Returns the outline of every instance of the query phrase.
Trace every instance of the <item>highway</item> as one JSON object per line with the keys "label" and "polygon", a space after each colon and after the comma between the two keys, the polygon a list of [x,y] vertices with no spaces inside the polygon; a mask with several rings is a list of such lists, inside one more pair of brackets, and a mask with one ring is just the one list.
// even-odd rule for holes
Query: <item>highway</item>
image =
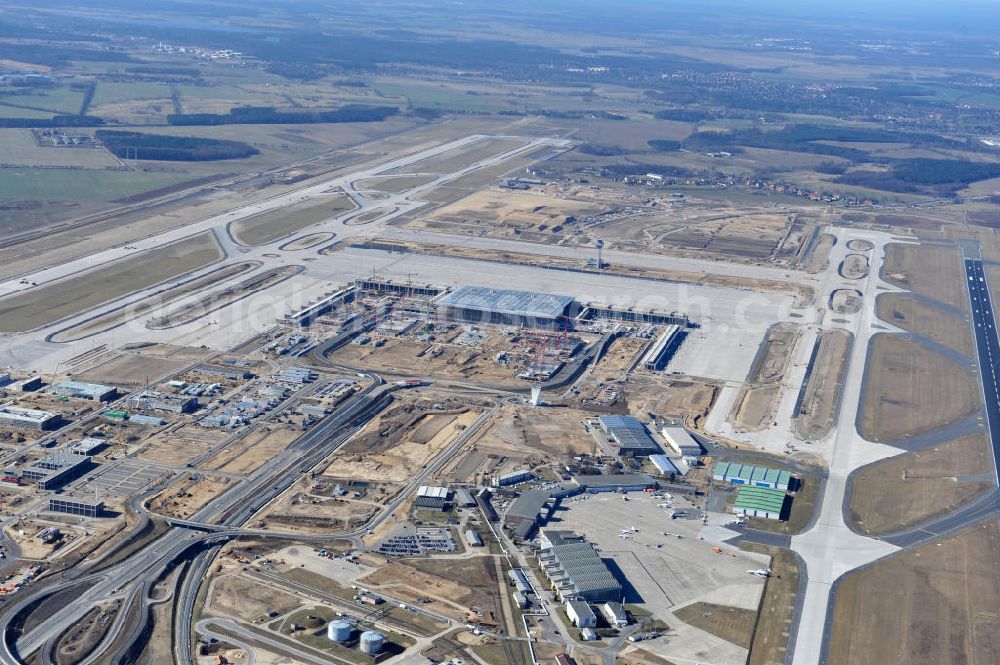
{"label": "highway", "polygon": [[[57,637],[70,625],[81,618],[91,606],[121,592],[124,588],[137,582],[156,580],[165,566],[196,545],[232,538],[237,532],[227,530],[214,533],[197,532],[186,529],[173,529],[123,561],[89,577],[81,570],[66,574],[55,584],[24,595],[0,617],[0,628],[4,636],[0,657],[6,663],[20,662],[17,656],[30,654]],[[345,441],[370,414],[370,409],[379,404],[388,388],[377,375],[370,375],[371,385],[357,393],[334,414],[327,417],[297,440],[285,451],[260,468],[246,481],[208,503],[192,517],[197,521],[210,522],[228,514],[223,521],[228,525],[239,525],[298,478],[304,468],[310,468],[331,453]],[[91,587],[63,606],[29,634],[17,636],[11,634],[10,625],[13,617],[41,596],[60,591],[87,580],[95,582]]]}

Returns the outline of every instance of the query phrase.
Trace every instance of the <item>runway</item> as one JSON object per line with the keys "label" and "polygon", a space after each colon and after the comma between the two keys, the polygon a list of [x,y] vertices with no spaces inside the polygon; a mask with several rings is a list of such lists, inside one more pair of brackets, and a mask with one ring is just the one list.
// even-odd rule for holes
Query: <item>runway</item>
{"label": "runway", "polygon": [[965,257],[964,262],[973,321],[986,416],[994,466],[994,480],[1000,482],[997,474],[998,460],[1000,460],[1000,385],[997,374],[1000,370],[1000,342],[998,338],[997,323],[982,259]]}

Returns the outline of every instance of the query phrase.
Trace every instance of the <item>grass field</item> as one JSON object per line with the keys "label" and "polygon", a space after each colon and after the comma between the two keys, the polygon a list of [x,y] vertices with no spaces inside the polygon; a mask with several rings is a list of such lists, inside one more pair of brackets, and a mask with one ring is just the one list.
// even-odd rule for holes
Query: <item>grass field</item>
{"label": "grass field", "polygon": [[878,441],[890,441],[931,431],[949,424],[978,410],[982,404],[976,375],[947,358],[920,345],[889,334],[877,334],[871,344],[866,371],[867,382],[860,431],[868,439]]}
{"label": "grass field", "polygon": [[50,89],[40,89],[27,94],[0,94],[0,102],[22,106],[33,107],[61,114],[75,114],[79,112],[84,96],[82,91],[74,90],[67,86]]}
{"label": "grass field", "polygon": [[702,602],[695,602],[673,613],[686,623],[741,647],[749,648],[753,634],[756,613],[751,610]]}
{"label": "grass field", "polygon": [[50,112],[42,111],[38,110],[21,108],[10,106],[0,103],[0,118],[51,118],[54,114]]}
{"label": "grass field", "polygon": [[86,271],[73,277],[0,299],[0,321],[4,332],[18,333],[38,328],[111,300],[207,265],[220,259],[222,254],[211,234],[202,234],[110,265]]}
{"label": "grass field", "polygon": [[177,184],[193,178],[183,173],[165,173],[130,171],[117,171],[98,169],[50,169],[25,167],[19,168],[0,169],[0,200],[30,200],[108,202]]}
{"label": "grass field", "polygon": [[796,602],[799,576],[798,564],[794,555],[790,550],[749,543],[742,549],[770,555],[772,574],[767,580],[756,627],[752,640],[748,665],[784,665],[792,619]]}
{"label": "grass field", "polygon": [[397,104],[401,106],[411,105],[420,108],[429,108],[461,112],[492,112],[517,108],[517,104],[511,102],[509,98],[487,94],[470,94],[443,84],[413,85],[404,85],[393,83],[378,83],[372,88],[379,94],[390,99],[378,100],[380,104]]}
{"label": "grass field", "polygon": [[957,534],[901,553],[847,577],[836,594],[828,664],[833,665],[869,665],[873,663],[906,663],[916,665],[994,665],[1000,648],[1000,577],[995,573],[1000,566],[1000,528],[995,517]]}
{"label": "grass field", "polygon": [[132,100],[161,99],[168,99],[172,96],[170,87],[164,84],[147,82],[108,82],[102,81],[98,83],[92,103],[93,106],[124,102]]}
{"label": "grass field", "polygon": [[30,129],[0,128],[0,143],[3,147],[3,163],[27,166],[78,166],[92,168],[114,167],[119,165],[118,161],[104,149],[89,149],[44,147],[37,144]]}
{"label": "grass field", "polygon": [[900,287],[967,311],[968,306],[963,267],[959,250],[954,247],[927,245],[907,245],[895,243],[886,246],[883,268],[884,276],[887,281]]}
{"label": "grass field", "polygon": [[336,195],[327,198],[318,203],[313,200],[304,205],[292,207],[277,211],[259,214],[234,223],[232,233],[242,243],[248,245],[259,245],[268,243],[324,221],[342,212],[352,210],[355,204],[345,195]]}
{"label": "grass field", "polygon": [[880,535],[918,524],[947,513],[991,488],[987,470],[991,464],[986,440],[982,434],[975,434],[927,449],[890,458],[862,468],[854,474],[850,510],[850,516],[856,527],[866,533]]}
{"label": "grass field", "polygon": [[973,354],[972,337],[966,322],[955,318],[945,311],[927,304],[907,294],[888,293],[879,295],[877,302],[877,315],[882,319],[902,329],[909,331],[950,348],[969,357]]}

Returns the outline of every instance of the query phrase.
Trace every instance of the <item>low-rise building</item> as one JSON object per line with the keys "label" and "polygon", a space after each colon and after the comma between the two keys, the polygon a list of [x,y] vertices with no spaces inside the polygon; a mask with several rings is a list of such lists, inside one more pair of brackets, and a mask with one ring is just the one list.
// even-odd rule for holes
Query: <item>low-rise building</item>
{"label": "low-rise building", "polygon": [[511,580],[519,592],[526,594],[532,591],[532,588],[521,568],[513,568],[508,571],[508,575]]}
{"label": "low-rise building", "polygon": [[655,487],[656,483],[653,478],[645,474],[605,474],[603,475],[578,475],[572,477],[572,481],[585,491],[593,493],[612,491],[626,492],[631,491],[642,491],[648,488]]}
{"label": "low-rise building", "polygon": [[461,507],[475,507],[476,503],[474,498],[470,492],[462,487],[455,490],[455,495],[454,500],[456,504]]}
{"label": "low-rise building", "polygon": [[597,626],[597,617],[587,602],[579,600],[568,600],[565,605],[567,615],[572,623],[579,628],[592,628]]}
{"label": "low-rise building", "polygon": [[[650,461],[661,475],[671,476],[683,476],[690,467],[682,460],[673,460],[665,455],[661,454],[648,456]],[[681,468],[682,464],[684,468]]]}
{"label": "low-rise building", "polygon": [[54,496],[49,498],[49,511],[58,512],[87,517],[100,517],[104,509],[104,502],[100,500],[68,496]]}
{"label": "low-rise building", "polygon": [[483,542],[481,537],[476,530],[472,529],[465,530],[465,536],[467,544],[472,547],[479,547],[483,546]]}
{"label": "low-rise building", "polygon": [[511,505],[504,517],[504,526],[510,530],[515,541],[525,540],[531,536],[535,528],[547,521],[557,500],[553,499],[547,491],[539,490],[526,490],[519,495]]}
{"label": "low-rise building", "polygon": [[571,531],[548,529],[543,529],[541,536],[541,548],[537,554],[538,561],[549,580],[558,598],[565,600],[585,600],[591,602],[621,601],[623,597],[623,587],[591,544]]}
{"label": "low-rise building", "polygon": [[56,490],[87,473],[94,466],[89,457],[65,452],[59,452],[37,461],[34,465],[20,469],[20,476],[26,480],[36,481],[40,490]]}
{"label": "low-rise building", "polygon": [[132,409],[147,411],[165,411],[175,413],[189,413],[195,411],[199,404],[196,397],[172,395],[150,390],[138,393],[127,400],[127,406]]}
{"label": "low-rise building", "polygon": [[747,485],[787,491],[792,481],[790,471],[760,466],[723,461],[716,464],[713,470],[712,479],[719,482],[726,482],[736,485]]}
{"label": "low-rise building", "polygon": [[58,414],[47,411],[23,408],[14,406],[0,405],[0,426],[3,426],[20,429],[37,430],[41,431],[54,429],[60,418]]}
{"label": "low-rise building", "polygon": [[679,455],[686,458],[696,458],[704,454],[704,450],[698,442],[684,427],[676,425],[667,425],[662,428],[661,432],[668,445]]}
{"label": "low-rise building", "polygon": [[618,445],[618,451],[620,455],[649,455],[663,452],[660,447],[649,432],[644,424],[635,417],[626,415],[605,415],[598,418],[599,427]]}
{"label": "low-rise building", "polygon": [[777,520],[782,517],[787,499],[785,492],[781,490],[747,485],[742,485],[739,489],[734,505],[734,512],[745,517],[760,517]]}
{"label": "low-rise building", "polygon": [[600,606],[601,611],[610,626],[619,628],[629,625],[628,616],[621,602],[607,602]]}
{"label": "low-rise building", "polygon": [[512,485],[532,479],[531,470],[523,470],[521,471],[515,471],[493,477],[492,482],[493,486],[505,486]]}
{"label": "low-rise building", "polygon": [[72,454],[84,456],[88,456],[93,455],[100,451],[108,445],[105,439],[93,437],[85,437],[69,445],[69,450]]}
{"label": "low-rise building", "polygon": [[111,401],[117,397],[117,388],[110,386],[99,384],[74,381],[62,381],[52,385],[48,390],[51,394],[69,398],[102,402]]}

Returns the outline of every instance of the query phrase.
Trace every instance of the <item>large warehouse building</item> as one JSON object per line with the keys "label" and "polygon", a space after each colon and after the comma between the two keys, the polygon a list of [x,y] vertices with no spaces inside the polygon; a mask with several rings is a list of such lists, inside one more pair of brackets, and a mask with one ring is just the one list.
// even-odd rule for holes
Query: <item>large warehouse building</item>
{"label": "large warehouse building", "polygon": [[561,601],[581,599],[591,602],[611,601],[621,602],[624,594],[622,585],[610,570],[592,545],[574,532],[562,530],[542,529],[542,548],[538,553],[538,560]]}
{"label": "large warehouse building", "polygon": [[438,298],[436,304],[438,312],[442,317],[469,322],[497,324],[531,328],[560,329],[567,326],[577,306],[572,297],[534,292],[499,289],[471,286],[464,286]]}
{"label": "large warehouse building", "polygon": [[100,517],[104,509],[104,502],[99,500],[79,497],[63,496],[57,496],[49,498],[49,511],[67,513],[73,515],[88,517]]}
{"label": "large warehouse building", "polygon": [[553,500],[548,491],[540,490],[526,490],[513,502],[504,517],[504,525],[511,530],[513,539],[517,541],[523,541],[531,536],[536,526],[545,523],[549,518],[557,500]]}
{"label": "large warehouse building", "polygon": [[621,415],[606,415],[598,417],[598,421],[601,428],[618,446],[620,455],[652,455],[662,453],[661,448],[652,437],[643,423],[633,416]]}
{"label": "large warehouse building", "polygon": [[49,388],[49,392],[55,395],[76,399],[96,401],[104,402],[114,400],[117,396],[117,390],[115,387],[99,384],[89,383],[74,381],[62,381],[55,384]]}
{"label": "large warehouse building", "polygon": [[34,430],[48,430],[54,428],[61,418],[58,414],[46,411],[10,406],[0,406],[0,426]]}
{"label": "large warehouse building", "polygon": [[745,517],[759,517],[776,520],[781,519],[785,510],[787,499],[787,495],[781,490],[746,485],[742,485],[739,489],[734,505],[734,512]]}

